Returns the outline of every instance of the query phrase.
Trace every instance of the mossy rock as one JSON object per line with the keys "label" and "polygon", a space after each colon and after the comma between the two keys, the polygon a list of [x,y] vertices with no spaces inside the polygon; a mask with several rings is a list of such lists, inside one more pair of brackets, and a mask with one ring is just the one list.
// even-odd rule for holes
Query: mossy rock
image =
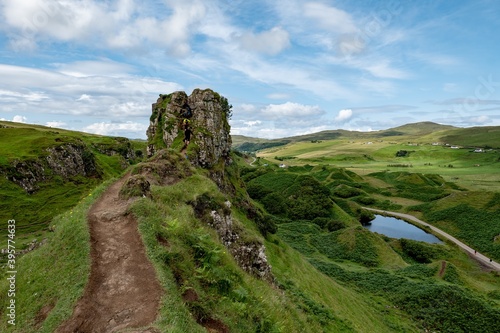
{"label": "mossy rock", "polygon": [[150,197],[151,195],[150,187],[151,185],[144,175],[135,175],[130,177],[122,187],[120,191],[120,197],[126,199],[134,197]]}

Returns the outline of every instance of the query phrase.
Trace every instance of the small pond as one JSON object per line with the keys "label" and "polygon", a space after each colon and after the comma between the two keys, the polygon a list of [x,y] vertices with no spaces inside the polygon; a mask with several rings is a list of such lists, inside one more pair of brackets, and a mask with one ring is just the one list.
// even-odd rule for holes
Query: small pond
{"label": "small pond", "polygon": [[375,215],[376,219],[372,220],[371,225],[365,226],[368,230],[382,234],[392,238],[403,238],[426,242],[431,243],[435,243],[440,244],[443,242],[435,236],[431,234],[427,233],[423,230],[403,220],[398,219],[393,217],[388,217],[380,215]]}

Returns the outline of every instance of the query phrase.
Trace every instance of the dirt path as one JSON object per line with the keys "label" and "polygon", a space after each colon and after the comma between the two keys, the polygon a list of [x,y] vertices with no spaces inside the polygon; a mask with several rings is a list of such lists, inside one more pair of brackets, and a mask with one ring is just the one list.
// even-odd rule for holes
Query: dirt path
{"label": "dirt path", "polygon": [[[153,329],[148,327],[156,318],[162,293],[162,289],[156,277],[156,273],[152,265],[147,258],[143,244],[137,228],[137,221],[130,215],[125,215],[130,202],[119,198],[119,190],[128,177],[124,177],[109,187],[101,197],[91,208],[88,215],[91,243],[91,268],[90,277],[82,298],[78,301],[71,318],[62,324],[56,332],[61,333],[73,332],[84,333],[117,332],[127,327],[127,332],[157,332]],[[130,328],[139,328],[134,331]]]}
{"label": "dirt path", "polygon": [[454,243],[467,253],[468,253],[470,257],[493,270],[500,271],[500,264],[494,261],[482,254],[478,252],[449,234],[425,222],[420,220],[413,216],[408,214],[387,211],[363,207],[363,208],[374,212],[387,214],[405,219],[410,220],[418,224],[428,227],[437,234],[438,234]]}

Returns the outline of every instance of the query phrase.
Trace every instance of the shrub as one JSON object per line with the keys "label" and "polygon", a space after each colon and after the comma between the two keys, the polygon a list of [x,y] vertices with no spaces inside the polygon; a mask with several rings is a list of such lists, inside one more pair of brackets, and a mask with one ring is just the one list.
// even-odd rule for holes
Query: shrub
{"label": "shrub", "polygon": [[258,200],[263,198],[264,197],[268,194],[272,192],[272,191],[268,189],[264,186],[260,184],[256,183],[250,183],[247,187],[247,191],[251,198]]}
{"label": "shrub", "polygon": [[371,221],[375,219],[375,215],[369,211],[365,210],[360,210],[359,215],[359,222],[363,225],[367,225],[371,223]]}
{"label": "shrub", "polygon": [[269,213],[279,215],[285,214],[287,210],[287,206],[285,201],[281,195],[277,193],[268,193],[261,201],[264,205],[265,208]]}
{"label": "shrub", "polygon": [[437,255],[436,250],[430,245],[425,244],[427,243],[406,239],[402,238],[404,239],[400,239],[400,242],[403,252],[409,256],[413,259],[420,263],[431,263],[433,259],[435,259]]}

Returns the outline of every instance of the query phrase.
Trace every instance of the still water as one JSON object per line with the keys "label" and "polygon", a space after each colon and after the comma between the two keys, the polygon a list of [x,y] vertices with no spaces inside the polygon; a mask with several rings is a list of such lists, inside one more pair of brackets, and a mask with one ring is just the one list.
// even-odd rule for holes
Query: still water
{"label": "still water", "polygon": [[413,225],[402,220],[396,218],[383,216],[379,215],[375,215],[376,218],[370,223],[372,224],[365,227],[370,230],[370,231],[380,233],[392,238],[403,238],[426,242],[431,243],[443,243],[438,238],[431,234],[427,233],[421,229]]}

